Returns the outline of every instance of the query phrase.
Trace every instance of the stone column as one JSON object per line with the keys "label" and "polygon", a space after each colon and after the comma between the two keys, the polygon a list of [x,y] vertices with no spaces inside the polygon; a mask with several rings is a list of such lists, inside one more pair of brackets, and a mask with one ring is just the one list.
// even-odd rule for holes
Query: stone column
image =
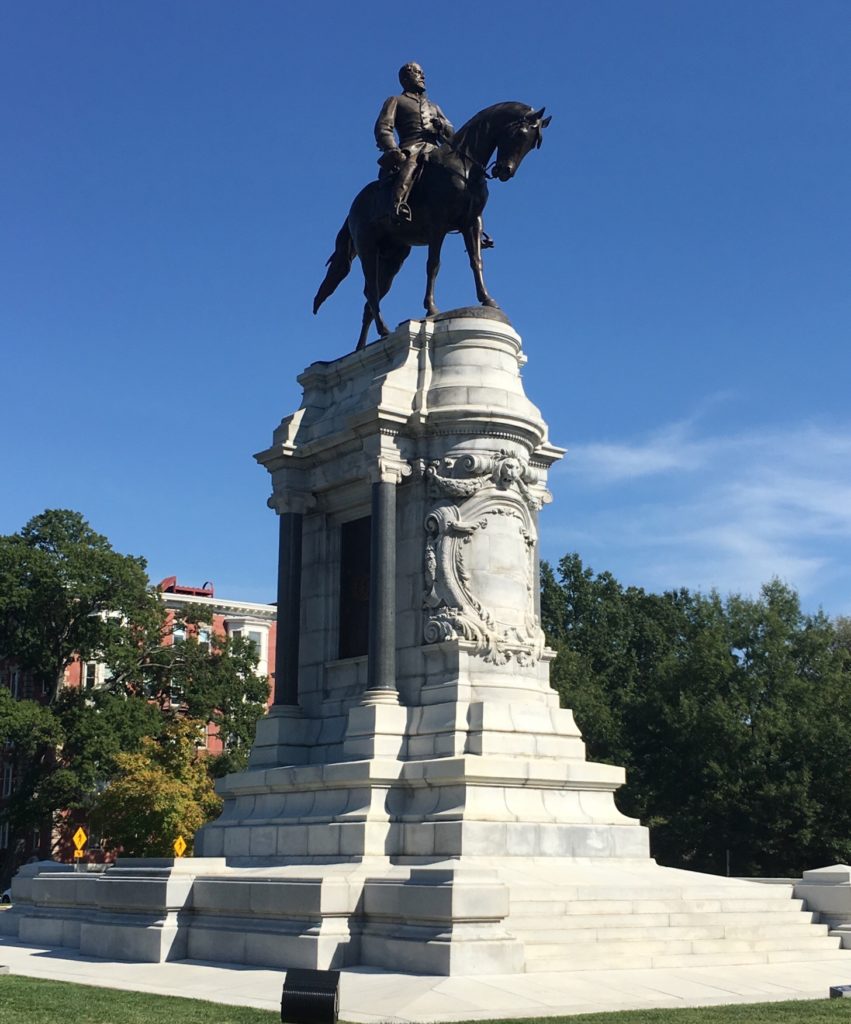
{"label": "stone column", "polygon": [[302,530],[304,514],[314,503],[313,495],[287,489],[281,483],[267,503],[279,515],[279,544],[277,598],[277,638],[274,659],[275,676],[273,701],[266,714],[258,720],[256,733],[249,759],[249,770],[308,763],[310,747],[315,738],[305,728],[304,713],[299,701],[299,656],[302,561]]}
{"label": "stone column", "polygon": [[313,495],[279,485],[267,503],[279,514],[278,576],[277,581],[277,636],[274,660],[275,684],[270,713],[296,714],[300,712],[298,682],[301,602],[302,552],[302,535],[304,512],[314,504]]}
{"label": "stone column", "polygon": [[370,595],[368,654],[368,691],[395,691],[395,629],[396,583],[395,578],[396,556],[396,482],[380,481],[372,484]]}
{"label": "stone column", "polygon": [[362,702],[366,704],[387,703],[398,704],[396,684],[396,488],[402,477],[410,473],[410,466],[379,456],[373,475],[371,494],[370,603],[368,649],[367,688]]}

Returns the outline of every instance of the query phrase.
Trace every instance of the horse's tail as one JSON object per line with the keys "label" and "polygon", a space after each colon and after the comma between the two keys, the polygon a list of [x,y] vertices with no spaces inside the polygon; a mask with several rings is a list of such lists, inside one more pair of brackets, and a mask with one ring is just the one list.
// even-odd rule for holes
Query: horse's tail
{"label": "horse's tail", "polygon": [[313,302],[313,313],[316,314],[319,308],[326,298],[332,294],[340,283],[349,273],[356,253],[347,220],[343,225],[336,238],[335,249],[326,264],[328,268],[326,275],[317,292]]}

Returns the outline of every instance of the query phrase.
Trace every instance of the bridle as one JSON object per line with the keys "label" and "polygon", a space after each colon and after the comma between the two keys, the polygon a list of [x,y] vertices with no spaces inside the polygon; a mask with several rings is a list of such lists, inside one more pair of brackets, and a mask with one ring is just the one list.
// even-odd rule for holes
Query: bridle
{"label": "bridle", "polygon": [[496,160],[486,167],[464,150],[456,148],[450,140],[445,145],[461,159],[465,169],[463,175],[456,171],[452,172],[467,180],[468,176],[467,163],[468,163],[480,171],[484,178],[492,180],[493,176],[491,169],[496,165]]}
{"label": "bridle", "polygon": [[[480,171],[487,180],[494,180],[492,170],[498,162],[498,158],[495,159],[486,167],[464,150],[456,148],[451,140],[446,142],[446,147],[460,157],[465,166],[464,180],[469,176],[466,170],[467,162]],[[540,118],[532,124],[523,117],[510,122],[501,132],[511,134],[517,127],[524,125],[530,128],[534,127],[536,135],[534,143],[534,148],[540,149],[543,140],[542,129],[542,123]]]}

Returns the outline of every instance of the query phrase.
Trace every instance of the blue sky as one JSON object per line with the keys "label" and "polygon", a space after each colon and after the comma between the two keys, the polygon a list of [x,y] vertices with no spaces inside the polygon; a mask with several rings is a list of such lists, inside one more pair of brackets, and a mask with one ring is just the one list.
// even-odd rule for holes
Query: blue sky
{"label": "blue sky", "polygon": [[[570,455],[551,475],[554,499],[542,517],[542,552],[552,560],[575,549],[596,569],[653,589],[680,586],[752,593],[775,574],[799,588],[806,608],[851,615],[851,85],[851,6],[844,0],[716,0],[430,3],[426,5],[276,2],[7,0],[0,11],[0,239],[0,343],[3,349],[0,532],[11,533],[44,507],[76,507],[121,550],[147,556],[152,579],[174,574],[190,584],[212,579],[223,596],[273,600],[276,530],[265,473],[251,459],[301,398],[295,377],[310,361],[341,356],[356,339],[362,300],[356,271],[313,318],[309,306],[352,196],[376,171],[372,124],[404,61],[422,62],[430,93],[457,126],[493,101],[520,100],[553,113],[543,149],[530,156],[513,182],[493,184],[485,221],[498,246],[486,256],[486,282],[525,340],[525,387]],[[420,314],[425,262],[422,250],[413,252],[383,308],[390,324]],[[436,297],[444,310],[475,301],[460,238],[448,239]]]}

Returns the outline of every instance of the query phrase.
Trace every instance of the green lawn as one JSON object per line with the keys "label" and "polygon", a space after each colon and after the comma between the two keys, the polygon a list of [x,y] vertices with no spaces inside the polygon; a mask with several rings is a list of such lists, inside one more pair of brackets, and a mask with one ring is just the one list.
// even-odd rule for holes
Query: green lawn
{"label": "green lawn", "polygon": [[[280,1020],[279,1013],[248,1008],[232,1007],[203,1001],[145,994],[9,975],[0,976],[0,1019],[3,1024],[138,1024],[268,1024]],[[825,1000],[721,1006],[698,1009],[650,1010],[545,1018],[547,1024],[661,1024],[833,1024],[851,1021],[851,1000]],[[524,1024],[519,1018],[501,1020],[492,1024]]]}
{"label": "green lawn", "polygon": [[233,1007],[202,1001],[154,995],[3,974],[0,978],[0,1021],[4,1024],[270,1024],[274,1021],[280,1022],[280,1014],[251,1008]]}

